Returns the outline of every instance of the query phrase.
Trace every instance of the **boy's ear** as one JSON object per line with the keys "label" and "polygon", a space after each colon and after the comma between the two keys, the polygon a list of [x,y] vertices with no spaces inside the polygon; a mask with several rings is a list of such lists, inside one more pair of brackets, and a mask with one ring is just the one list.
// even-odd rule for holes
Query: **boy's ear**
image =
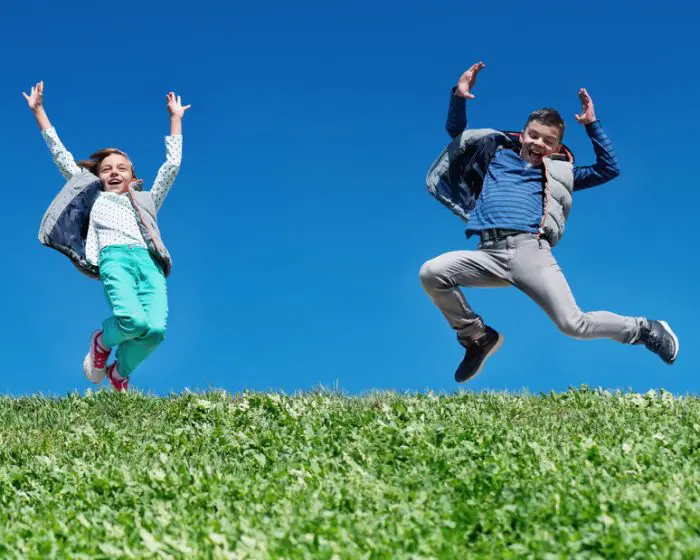
{"label": "boy's ear", "polygon": [[521,144],[523,143],[524,139],[524,130],[521,130],[519,134],[519,140]]}

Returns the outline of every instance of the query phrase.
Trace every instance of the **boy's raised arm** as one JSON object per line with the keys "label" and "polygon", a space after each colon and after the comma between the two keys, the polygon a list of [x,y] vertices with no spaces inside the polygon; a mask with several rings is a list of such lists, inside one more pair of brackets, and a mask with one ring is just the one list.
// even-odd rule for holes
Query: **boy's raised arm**
{"label": "boy's raised arm", "polygon": [[607,135],[604,131],[600,122],[596,117],[594,105],[592,99],[585,88],[581,88],[578,93],[582,108],[581,113],[575,115],[576,120],[581,124],[585,125],[586,131],[592,142],[597,161],[591,166],[578,166],[574,168],[574,191],[582,190],[603,184],[617,177],[620,173],[617,161],[612,144]]}
{"label": "boy's raised arm", "polygon": [[446,125],[446,129],[449,135],[453,138],[460,134],[465,130],[467,125],[466,110],[466,100],[476,98],[472,91],[476,81],[478,73],[486,66],[482,61],[474,64],[466,71],[460,77],[456,86],[452,88]]}

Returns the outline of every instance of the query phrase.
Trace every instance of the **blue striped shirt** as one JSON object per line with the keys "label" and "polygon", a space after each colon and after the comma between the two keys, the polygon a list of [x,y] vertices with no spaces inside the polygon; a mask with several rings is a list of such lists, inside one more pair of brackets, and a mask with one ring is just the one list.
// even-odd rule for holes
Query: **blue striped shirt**
{"label": "blue striped shirt", "polygon": [[467,232],[476,232],[487,229],[501,228],[534,233],[538,231],[543,214],[544,187],[542,166],[531,166],[512,150],[504,149],[498,151],[490,162],[477,203],[468,223]]}

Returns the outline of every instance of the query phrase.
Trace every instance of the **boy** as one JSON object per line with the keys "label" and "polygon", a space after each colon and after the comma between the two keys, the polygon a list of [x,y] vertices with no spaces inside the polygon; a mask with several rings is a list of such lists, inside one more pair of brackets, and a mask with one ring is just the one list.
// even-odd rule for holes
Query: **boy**
{"label": "boy", "polygon": [[578,91],[583,111],[575,116],[591,138],[597,161],[593,166],[573,166],[571,155],[562,144],[565,123],[554,109],[542,109],[532,113],[518,137],[493,130],[466,130],[466,100],[475,98],[471,92],[478,74],[486,66],[480,62],[473,65],[460,78],[452,93],[446,128],[454,140],[430,170],[428,177],[429,189],[441,201],[468,221],[467,236],[479,235],[481,240],[477,251],[457,251],[444,254],[425,263],[419,272],[423,287],[457,333],[458,340],[467,350],[455,373],[456,382],[463,382],[472,378],[480,371],[486,359],[500,348],[504,338],[471,309],[459,288],[516,286],[534,300],[566,335],[582,339],[607,338],[630,344],[643,344],[669,365],[676,360],[680,342],[667,323],[639,317],[625,317],[604,311],[585,313],[578,308],[567,282],[550,249],[562,236],[571,204],[573,192],[603,184],[619,175],[616,158],[610,142],[595,114],[593,101],[585,89]]}

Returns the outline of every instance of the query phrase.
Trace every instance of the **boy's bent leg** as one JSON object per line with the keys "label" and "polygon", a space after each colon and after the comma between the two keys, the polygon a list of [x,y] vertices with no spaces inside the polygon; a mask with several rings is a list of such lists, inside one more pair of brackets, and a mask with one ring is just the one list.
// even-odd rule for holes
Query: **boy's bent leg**
{"label": "boy's bent leg", "polygon": [[164,340],[167,323],[168,308],[166,279],[158,264],[152,261],[151,257],[145,252],[138,257],[138,265],[140,276],[137,292],[139,301],[144,311],[146,317],[147,329],[142,335],[124,342],[119,348],[117,354],[117,359],[119,363],[119,374],[127,378]]}
{"label": "boy's bent leg", "polygon": [[492,251],[479,250],[475,251],[457,251],[446,253],[428,261],[421,267],[420,277],[423,287],[457,333],[460,340],[465,341],[474,340],[484,334],[485,326],[481,317],[471,309],[459,287],[506,287],[510,285],[507,264],[507,256],[505,251]]}
{"label": "boy's bent leg", "polygon": [[561,331],[569,336],[582,339],[607,338],[623,343],[634,343],[639,338],[644,319],[640,317],[627,317],[614,314],[606,311],[582,312],[576,303],[567,281],[562,271],[551,252],[548,242],[531,236],[527,237],[518,238],[517,256],[513,269],[514,284],[536,302],[549,316]]}

